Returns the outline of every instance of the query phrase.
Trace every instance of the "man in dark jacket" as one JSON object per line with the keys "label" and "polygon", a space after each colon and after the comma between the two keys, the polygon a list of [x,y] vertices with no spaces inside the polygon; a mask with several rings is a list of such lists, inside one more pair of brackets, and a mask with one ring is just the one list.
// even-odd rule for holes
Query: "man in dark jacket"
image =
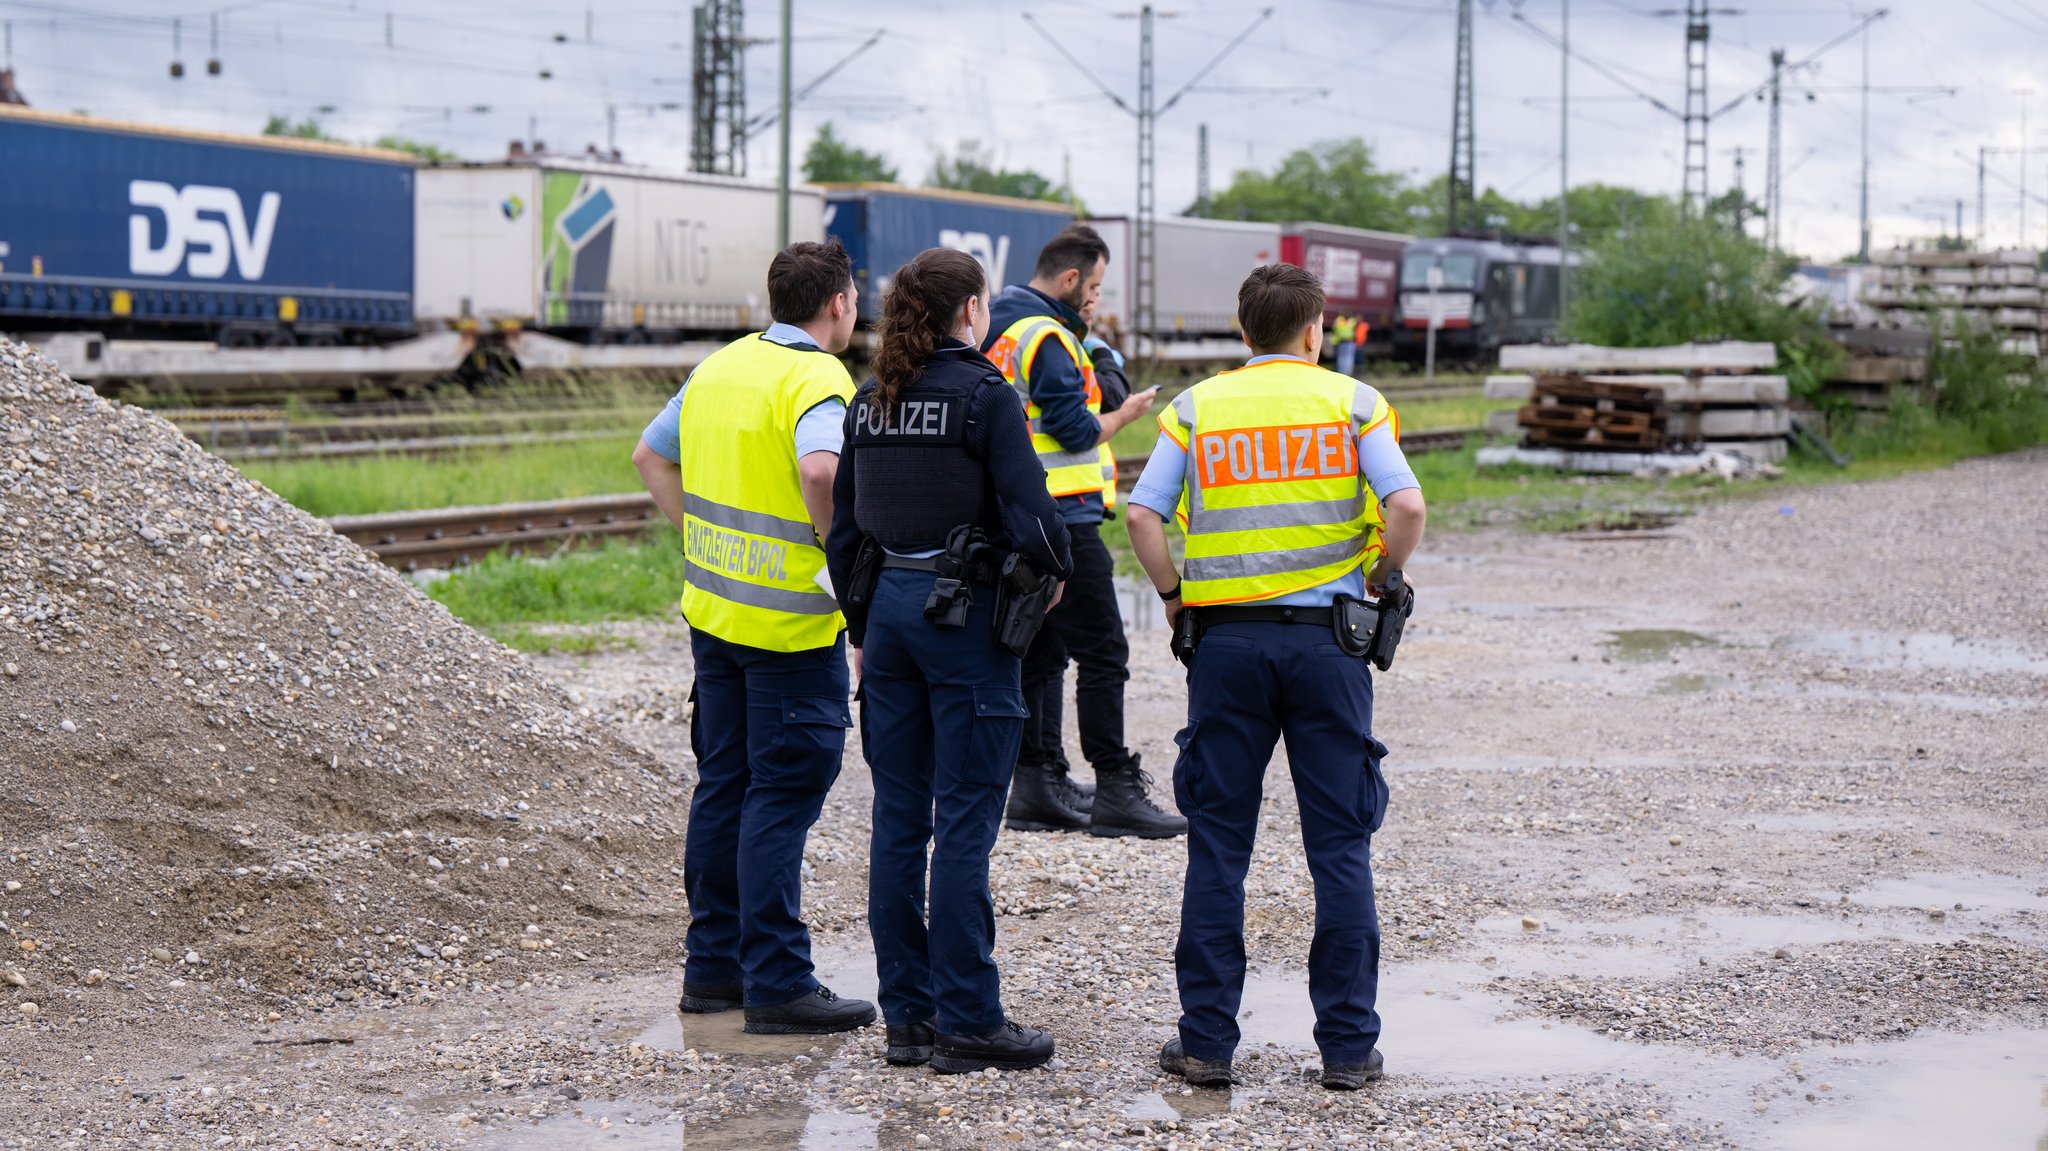
{"label": "man in dark jacket", "polygon": [[[1121,428],[1146,416],[1155,392],[1147,389],[1108,409],[1093,358],[1082,345],[1087,329],[1081,314],[1097,302],[1108,259],[1108,247],[1093,229],[1074,224],[1041,249],[1029,284],[1007,288],[992,301],[985,350],[1007,379],[1025,394],[1034,445],[1071,539],[1075,566],[1063,600],[1024,659],[1023,688],[1029,719],[1005,822],[1017,831],[1085,829],[1100,836],[1170,837],[1186,832],[1186,820],[1159,807],[1146,792],[1149,780],[1124,742],[1123,692],[1128,676],[1128,651],[1114,579],[1114,564],[1102,536],[1106,487],[1114,492],[1114,474],[1104,476],[1108,442]],[[1068,655],[1078,664],[1077,713],[1083,754],[1095,769],[1097,787],[1091,803],[1064,776],[1057,719],[1049,732],[1039,718],[1047,685]]]}

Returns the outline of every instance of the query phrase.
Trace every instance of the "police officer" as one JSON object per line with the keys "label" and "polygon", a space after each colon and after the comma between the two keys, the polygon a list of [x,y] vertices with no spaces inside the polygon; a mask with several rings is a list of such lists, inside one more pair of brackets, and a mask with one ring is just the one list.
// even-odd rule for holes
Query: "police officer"
{"label": "police officer", "polygon": [[849,257],[836,242],[794,244],[772,258],[767,279],[772,327],[732,342],[705,360],[644,434],[632,457],[657,505],[684,535],[683,615],[690,626],[695,669],[691,734],[698,767],[684,847],[685,890],[691,910],[681,1012],[708,1013],[744,1008],[747,1032],[818,1034],[852,1029],[874,1021],[873,1004],[837,997],[815,979],[801,905],[800,872],[806,836],[840,770],[848,716],[848,676],[841,614],[820,580],[846,403],[855,389],[839,358],[854,332],[857,298]]}
{"label": "police officer", "polygon": [[942,247],[925,251],[896,272],[886,302],[872,381],[862,386],[845,418],[845,465],[839,469],[827,553],[862,667],[862,742],[875,785],[868,907],[891,1064],[929,1063],[941,1073],[1038,1066],[1053,1055],[1051,1035],[1007,1020],[1000,1000],[988,867],[1026,713],[1020,689],[1020,659],[996,642],[994,576],[1003,557],[1021,553],[1044,575],[1065,578],[1071,565],[1067,537],[1031,443],[1019,399],[975,343],[989,316],[985,274],[973,257]]}
{"label": "police officer", "polygon": [[[1191,825],[1176,966],[1182,1013],[1178,1034],[1160,1053],[1160,1067],[1201,1087],[1229,1084],[1244,974],[1244,885],[1258,820],[1262,781],[1277,739],[1285,738],[1317,903],[1308,975],[1326,1088],[1355,1089],[1382,1075],[1376,995],[1379,936],[1370,872],[1369,839],[1383,819],[1388,792],[1380,764],[1386,750],[1371,734],[1372,681],[1366,661],[1337,631],[1367,591],[1379,597],[1419,543],[1426,514],[1422,494],[1399,449],[1395,415],[1375,389],[1318,367],[1324,293],[1315,276],[1288,264],[1256,268],[1239,291],[1239,321],[1252,356],[1246,365],[1201,382],[1181,395],[1160,418],[1162,434],[1130,500],[1133,547],[1174,620],[1191,611],[1202,634],[1189,671],[1189,712],[1174,773],[1175,797]],[[1166,516],[1177,516],[1185,537],[1185,571],[1175,572],[1163,527]]]}
{"label": "police officer", "polygon": [[991,325],[983,347],[1008,380],[1027,396],[1033,443],[1073,542],[1074,572],[1063,608],[1053,615],[1025,660],[1023,680],[1026,705],[1042,710],[1049,682],[1069,654],[1077,664],[1077,714],[1082,753],[1094,768],[1097,788],[1088,810],[1065,778],[1057,725],[1033,719],[1039,744],[1019,760],[1007,814],[1009,827],[1019,830],[1085,829],[1098,836],[1171,837],[1186,831],[1186,821],[1159,808],[1146,791],[1148,779],[1125,744],[1123,694],[1128,675],[1128,649],[1114,582],[1114,564],[1101,533],[1114,491],[1114,464],[1106,446],[1117,431],[1146,414],[1156,389],[1138,393],[1106,411],[1093,360],[1080,344],[1087,331],[1080,312],[1098,300],[1108,257],[1108,246],[1093,229],[1073,224],[1040,250],[1030,283],[1006,288],[991,304]]}
{"label": "police officer", "polygon": [[[1055,629],[1046,629],[1038,642],[1044,645],[1043,651],[1033,648],[1037,666],[1027,666],[1027,683],[1039,676],[1036,699],[1026,697],[1030,715],[1019,755],[1019,764],[1051,762],[1051,786],[1062,793],[1061,800],[1077,817],[1091,814],[1095,784],[1073,777],[1063,744],[1065,674],[1070,655]],[[1090,299],[1079,312],[1088,333],[1081,344],[1094,371],[1104,410],[1116,411],[1132,394],[1123,356],[1104,336],[1113,334],[1095,323],[1100,300]],[[1115,515],[1118,494],[1116,459],[1106,443],[1102,448],[1103,497],[1106,517]],[[1012,806],[1032,801],[1013,790]],[[1013,829],[1030,830],[1019,826],[1012,811]]]}

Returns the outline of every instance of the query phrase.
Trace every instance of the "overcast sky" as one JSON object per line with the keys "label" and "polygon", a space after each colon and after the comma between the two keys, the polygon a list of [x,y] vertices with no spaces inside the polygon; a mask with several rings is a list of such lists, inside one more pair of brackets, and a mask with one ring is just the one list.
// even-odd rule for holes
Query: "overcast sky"
{"label": "overcast sky", "polygon": [[[534,125],[552,150],[606,142],[607,106],[615,106],[617,143],[629,160],[682,167],[689,148],[689,4],[630,0],[464,3],[448,0],[225,0],[215,9],[172,0],[0,0],[21,89],[38,106],[195,127],[256,131],[267,115],[320,116],[332,132],[356,139],[397,131],[483,160]],[[795,75],[800,88],[882,29],[883,39],[815,91],[794,116],[798,154],[819,123],[830,119],[851,142],[885,153],[914,184],[928,173],[935,150],[969,138],[987,142],[1005,164],[1060,176],[1064,163],[1092,210],[1127,212],[1135,201],[1135,124],[1026,22],[1027,10],[1114,92],[1135,101],[1138,25],[1120,4],[796,0]],[[1426,179],[1446,166],[1454,73],[1455,0],[1275,0],[1275,14],[1159,121],[1160,208],[1177,212],[1195,196],[1198,124],[1208,123],[1216,187],[1242,166],[1269,168],[1289,150],[1326,138],[1364,136],[1385,164]],[[2023,90],[2034,88],[2027,142],[2030,197],[2048,191],[2048,4],[2038,0],[1896,0],[1867,34],[1872,87],[1869,108],[1873,246],[1935,234],[1963,199],[1966,232],[1976,232],[1978,148],[1995,146],[1987,182],[1989,239],[2019,242]],[[1571,177],[1675,194],[1681,182],[1682,126],[1596,67],[1676,108],[1684,107],[1684,21],[1656,11],[1684,0],[1571,0],[1571,42],[1589,61],[1571,65]],[[1512,17],[1557,32],[1562,0],[1476,2],[1478,180],[1520,200],[1557,188],[1559,52]],[[1851,37],[1800,73],[1783,112],[1786,243],[1828,259],[1856,249],[1861,41]],[[1761,84],[1774,46],[1797,61],[1853,27],[1861,10],[1825,0],[1711,0],[1742,14],[1714,16],[1708,76],[1713,108]],[[1193,0],[1161,7],[1156,58],[1161,102],[1253,21],[1258,5]],[[1768,109],[1751,100],[1713,122],[1709,184],[1729,188],[1742,147],[1746,184],[1761,201]],[[772,109],[778,53],[770,41],[747,53],[750,109]],[[770,129],[749,147],[750,172],[773,178],[776,141]],[[754,0],[747,15],[749,37],[776,36],[777,6]],[[2048,207],[2033,199],[2025,211],[2032,243],[2048,247]],[[174,16],[180,18],[185,79],[170,79]],[[223,75],[203,74],[216,10]]]}

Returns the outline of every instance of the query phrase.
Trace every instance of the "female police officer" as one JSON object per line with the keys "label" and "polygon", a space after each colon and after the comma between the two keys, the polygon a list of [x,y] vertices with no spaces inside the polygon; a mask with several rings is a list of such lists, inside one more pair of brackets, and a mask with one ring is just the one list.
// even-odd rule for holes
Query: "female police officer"
{"label": "female police officer", "polygon": [[[1071,564],[1067,535],[1032,447],[1020,399],[976,346],[989,309],[984,272],[974,258],[952,249],[930,249],[898,270],[886,300],[874,375],[850,404],[827,553],[862,671],[862,742],[874,782],[869,911],[891,1064],[929,1063],[941,1073],[1038,1066],[1053,1055],[1050,1035],[1007,1021],[1000,1002],[988,868],[1026,715],[1020,688],[1020,658],[995,642],[991,564],[1019,552],[1042,572],[1064,578]],[[855,571],[865,543],[880,569],[870,590]],[[933,845],[927,926],[925,855]]]}

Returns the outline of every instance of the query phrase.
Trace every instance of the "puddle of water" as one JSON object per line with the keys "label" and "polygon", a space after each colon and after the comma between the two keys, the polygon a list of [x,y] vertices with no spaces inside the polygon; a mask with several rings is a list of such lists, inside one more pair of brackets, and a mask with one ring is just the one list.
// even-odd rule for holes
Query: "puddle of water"
{"label": "puddle of water", "polygon": [[1607,646],[1613,649],[1615,656],[1625,662],[1661,662],[1669,660],[1678,650],[1722,646],[1719,642],[1707,636],[1691,631],[1668,629],[1631,629],[1611,632]]}
{"label": "puddle of water", "polygon": [[620,1103],[579,1102],[573,1110],[528,1126],[500,1129],[482,1144],[489,1151],[561,1151],[565,1148],[596,1148],[605,1151],[676,1151],[686,1143],[683,1122],[667,1119],[667,1110]]}
{"label": "puddle of water", "polygon": [[1852,902],[1875,906],[1983,913],[2006,913],[2017,912],[2048,913],[2048,885],[2038,880],[1970,874],[1926,874],[1883,881],[1850,896]]}
{"label": "puddle of water", "polygon": [[1778,637],[1772,644],[1772,648],[1835,655],[1848,662],[1886,667],[2004,673],[2048,676],[2048,657],[2015,642],[2000,640],[1965,640],[1943,633],[1911,633],[1904,636],[1862,632],[1800,632]]}
{"label": "puddle of water", "polygon": [[1929,942],[1961,933],[1940,922],[1871,923],[1816,916],[1757,916],[1730,914],[1651,916],[1608,922],[1574,921],[1560,912],[1536,912],[1530,915],[1544,925],[1536,931],[1523,927],[1521,917],[1485,919],[1476,924],[1479,932],[1495,938],[1496,974],[1529,975],[1567,970],[1574,976],[1655,978],[1727,956],[1882,938],[1906,938]]}
{"label": "puddle of water", "polygon": [[[2048,1149],[2048,1030],[2003,1030],[1957,1035],[1922,1030],[1906,1043],[1831,1049],[1824,1064],[1808,1059],[1807,1080],[1787,1101],[1772,1104],[1771,1112],[1785,1116],[1768,1132],[1769,1145],[1789,1151],[1830,1151],[1850,1147],[1863,1151],[1924,1151],[1930,1147]],[[1817,1091],[1820,1082],[1828,1082],[1831,1091]],[[1817,1097],[1815,1104],[1804,1101],[1809,1091]]]}

